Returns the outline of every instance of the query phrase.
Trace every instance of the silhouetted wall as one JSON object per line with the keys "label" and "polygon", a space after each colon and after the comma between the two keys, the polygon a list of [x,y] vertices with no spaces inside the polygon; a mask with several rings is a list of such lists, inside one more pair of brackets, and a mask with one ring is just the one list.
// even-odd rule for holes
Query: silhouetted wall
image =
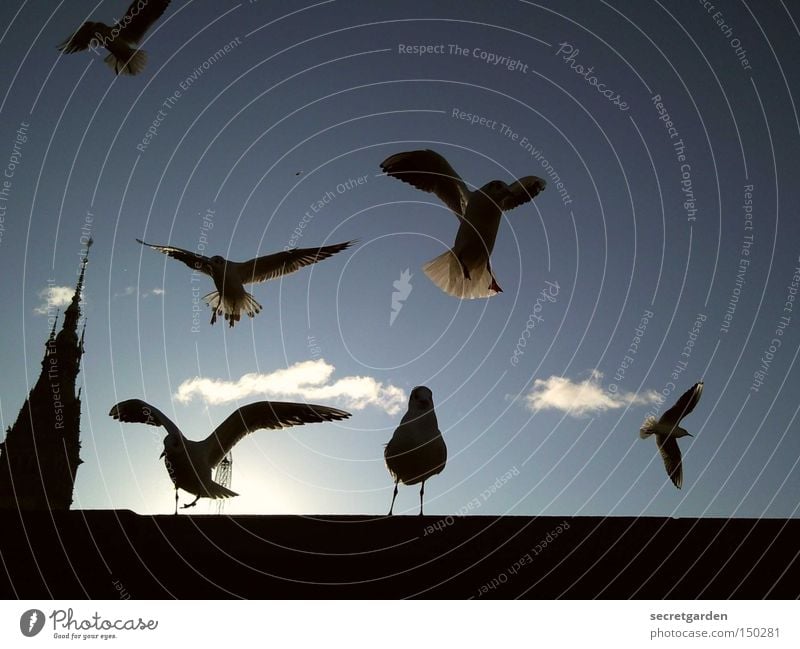
{"label": "silhouetted wall", "polygon": [[6,598],[186,598],[498,598],[797,598],[800,594],[798,559],[800,520],[757,520],[629,518],[425,517],[171,516],[140,516],[128,511],[76,511],[68,512],[0,513],[0,552],[7,574],[0,573],[0,592]]}

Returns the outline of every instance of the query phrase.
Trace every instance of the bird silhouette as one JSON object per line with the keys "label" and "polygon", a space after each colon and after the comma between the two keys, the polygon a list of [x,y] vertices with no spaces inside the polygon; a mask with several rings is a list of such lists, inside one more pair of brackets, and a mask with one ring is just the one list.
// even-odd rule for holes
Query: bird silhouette
{"label": "bird silhouette", "polygon": [[178,511],[178,488],[196,496],[195,500],[181,508],[193,507],[201,497],[214,499],[232,497],[238,494],[212,480],[212,470],[246,434],[261,429],[279,429],[309,423],[342,420],[352,416],[348,412],[325,406],[295,403],[262,401],[240,407],[229,416],[203,441],[188,440],[175,424],[158,409],[139,399],[131,399],[119,403],[112,407],[108,415],[124,423],[139,423],[164,427],[168,433],[164,440],[164,450],[159,459],[164,458],[166,468],[175,487],[175,515]]}
{"label": "bird silhouette", "polygon": [[244,288],[244,284],[268,281],[294,272],[303,267],[319,262],[349,247],[355,242],[351,241],[318,248],[293,249],[240,262],[229,261],[220,256],[207,257],[176,247],[165,245],[155,245],[136,239],[139,243],[180,261],[196,271],[209,275],[213,280],[217,290],[206,295],[202,298],[212,309],[211,325],[215,323],[218,315],[224,315],[231,328],[240,320],[242,311],[252,318],[263,308]]}
{"label": "bird silhouette", "polygon": [[657,445],[662,457],[668,475],[677,488],[681,488],[683,483],[682,455],[676,439],[686,436],[692,436],[689,432],[679,426],[682,419],[690,414],[700,399],[703,389],[703,381],[700,381],[684,393],[673,406],[669,409],[657,420],[652,416],[647,418],[640,430],[640,437],[644,439],[655,433]]}
{"label": "bird silhouette", "polygon": [[116,74],[131,75],[139,74],[145,67],[147,60],[146,52],[135,47],[155,21],[161,16],[169,4],[171,0],[134,0],[121,20],[110,26],[100,22],[84,22],[80,28],[57,47],[64,54],[87,50],[86,48],[103,47],[110,52],[104,61]]}
{"label": "bird silhouette", "polygon": [[446,444],[439,430],[434,408],[431,389],[420,385],[412,390],[407,411],[384,450],[385,463],[395,482],[391,506],[388,515],[392,515],[399,482],[408,485],[420,484],[420,510],[418,514],[423,515],[423,501],[425,480],[441,472],[445,467],[447,456]]}
{"label": "bird silhouette", "polygon": [[423,266],[424,273],[443,291],[458,298],[467,299],[490,297],[502,291],[492,272],[490,260],[503,211],[510,210],[531,200],[546,187],[545,181],[535,176],[526,176],[509,185],[500,180],[494,180],[471,192],[463,181],[443,156],[434,151],[428,149],[398,153],[381,162],[381,168],[386,174],[410,184],[423,191],[433,193],[449,207],[458,218],[460,224],[453,247]]}

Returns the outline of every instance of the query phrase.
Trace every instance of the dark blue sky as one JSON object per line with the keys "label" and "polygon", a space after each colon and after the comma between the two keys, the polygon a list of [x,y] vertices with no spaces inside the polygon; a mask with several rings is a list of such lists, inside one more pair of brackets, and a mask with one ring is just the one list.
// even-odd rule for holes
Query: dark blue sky
{"label": "dark blue sky", "polygon": [[[76,506],[167,513],[173,494],[160,455],[162,431],[111,421],[107,410],[120,399],[144,398],[171,415],[189,437],[203,437],[239,404],[264,399],[307,400],[351,409],[349,422],[254,434],[235,449],[231,513],[384,513],[392,493],[381,455],[414,385],[430,386],[449,451],[448,468],[426,486],[426,513],[795,516],[800,490],[797,357],[800,346],[798,184],[794,179],[800,143],[797,103],[800,13],[789,3],[720,2],[231,2],[174,0],[142,45],[150,58],[141,76],[117,78],[93,52],[61,56],[55,47],[87,18],[110,22],[124,13],[126,1],[2,4],[0,163],[7,177],[0,196],[3,323],[0,387],[3,426],[12,423],[37,373],[49,327],[45,291],[73,286],[87,235],[94,238],[86,288],[87,340],[83,371],[83,460],[76,486]],[[549,186],[536,200],[505,214],[491,263],[504,292],[490,299],[460,302],[435,288],[420,267],[452,245],[458,223],[435,197],[380,174],[379,163],[392,153],[421,148],[440,151],[470,186],[538,174]],[[136,244],[135,237],[241,260],[285,248],[360,239],[357,247],[282,280],[252,288],[264,312],[232,329],[208,325],[209,310],[195,299],[213,289],[180,264]],[[638,427],[702,378],[704,397],[684,425],[696,437],[683,439],[684,488],[670,484],[653,440],[639,440]],[[391,322],[393,285],[408,268],[411,289]],[[394,511],[416,511],[417,488],[404,489]]]}

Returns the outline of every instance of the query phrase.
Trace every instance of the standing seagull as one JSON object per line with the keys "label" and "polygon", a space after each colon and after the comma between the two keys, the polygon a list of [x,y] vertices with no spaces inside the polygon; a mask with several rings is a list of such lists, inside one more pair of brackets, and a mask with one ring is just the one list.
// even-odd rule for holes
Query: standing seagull
{"label": "standing seagull", "polygon": [[381,168],[386,174],[408,183],[421,190],[435,194],[455,213],[460,223],[453,248],[427,263],[423,268],[427,276],[446,293],[462,299],[490,297],[502,291],[491,271],[490,260],[503,211],[510,210],[531,200],[546,187],[545,181],[535,176],[526,176],[509,185],[499,180],[491,181],[472,193],[443,156],[428,149],[398,153],[381,162]]}
{"label": "standing seagull", "polygon": [[643,440],[653,434],[656,434],[656,442],[664,462],[666,470],[670,478],[677,488],[681,488],[683,483],[682,458],[677,439],[686,436],[692,436],[689,432],[679,426],[681,420],[691,412],[699,401],[703,390],[703,381],[700,381],[682,395],[674,405],[662,415],[659,420],[652,416],[648,417],[640,430],[640,436]]}
{"label": "standing seagull", "polygon": [[252,318],[263,308],[244,288],[244,284],[262,282],[292,273],[305,266],[319,262],[351,246],[353,241],[317,248],[295,249],[255,258],[244,262],[229,261],[220,256],[207,257],[176,247],[149,244],[141,240],[135,239],[140,243],[180,261],[190,267],[211,277],[217,289],[201,298],[212,308],[211,325],[215,323],[218,315],[224,315],[231,328],[240,320],[242,311]]}
{"label": "standing seagull", "polygon": [[171,0],[134,0],[123,17],[112,26],[99,22],[86,22],[73,34],[57,47],[64,53],[70,53],[103,46],[110,53],[103,61],[118,74],[137,75],[145,68],[147,60],[146,52],[135,47],[155,21],[161,16],[169,4]]}
{"label": "standing seagull", "polygon": [[214,499],[232,497],[238,494],[212,480],[212,470],[246,434],[261,429],[279,429],[303,424],[346,419],[351,416],[348,412],[324,406],[294,403],[261,401],[244,406],[235,411],[203,441],[188,440],[173,422],[159,410],[138,398],[117,403],[108,414],[121,422],[163,426],[168,433],[164,440],[164,450],[161,455],[165,460],[166,468],[175,487],[175,515],[178,509],[178,488],[182,489],[196,496],[195,500],[181,508],[193,507],[201,497]]}
{"label": "standing seagull", "polygon": [[421,483],[420,494],[420,515],[423,514],[424,485],[426,480],[444,469],[447,457],[446,445],[439,430],[434,408],[431,390],[423,385],[413,388],[410,396],[408,410],[385,448],[384,455],[387,468],[395,481],[393,497],[388,516],[392,515],[393,507],[398,491],[398,482],[408,485]]}

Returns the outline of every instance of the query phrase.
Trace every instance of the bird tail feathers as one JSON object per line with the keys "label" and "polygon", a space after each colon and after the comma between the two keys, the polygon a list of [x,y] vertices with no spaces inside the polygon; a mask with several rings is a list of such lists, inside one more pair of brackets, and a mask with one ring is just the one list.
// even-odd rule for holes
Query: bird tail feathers
{"label": "bird tail feathers", "polygon": [[217,291],[213,291],[202,297],[202,300],[211,307],[215,311],[220,308],[221,299],[220,295]]}
{"label": "bird tail feathers", "polygon": [[245,293],[244,298],[239,302],[232,304],[222,299],[218,291],[213,291],[202,298],[211,308],[213,313],[212,315],[211,324],[215,323],[217,315],[224,315],[226,321],[228,321],[231,327],[240,320],[242,310],[251,318],[261,311],[262,307],[251,294]]}
{"label": "bird tail feathers", "polygon": [[640,438],[644,439],[648,437],[656,432],[655,427],[658,421],[654,416],[648,416],[640,429]]}
{"label": "bird tail feathers", "polygon": [[126,75],[138,75],[144,68],[147,61],[147,55],[145,51],[138,49],[127,48],[118,53],[119,55],[112,53],[105,57],[104,61],[117,75],[121,74]]}
{"label": "bird tail feathers", "polygon": [[495,295],[501,291],[487,265],[482,264],[476,268],[466,270],[453,250],[448,251],[436,257],[423,266],[423,270],[430,280],[446,293],[461,299],[487,298]]}
{"label": "bird tail feathers", "polygon": [[253,317],[262,310],[262,306],[257,302],[251,294],[247,293],[245,295],[244,302],[240,306],[247,314],[249,317]]}
{"label": "bird tail feathers", "polygon": [[209,497],[214,499],[221,498],[225,498],[238,496],[237,493],[215,482],[211,482],[205,486]]}

